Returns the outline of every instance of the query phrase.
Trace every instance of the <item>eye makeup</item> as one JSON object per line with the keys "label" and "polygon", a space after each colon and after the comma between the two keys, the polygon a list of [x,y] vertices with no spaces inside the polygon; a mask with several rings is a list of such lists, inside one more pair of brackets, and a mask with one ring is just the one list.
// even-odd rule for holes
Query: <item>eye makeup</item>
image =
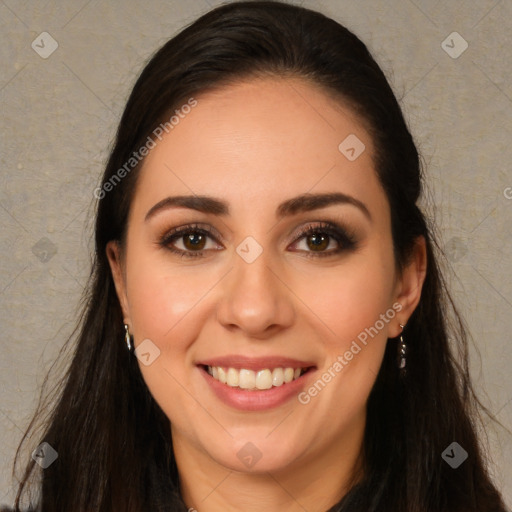
{"label": "eye makeup", "polygon": [[[291,245],[296,245],[304,238],[307,243],[313,241],[313,247],[322,248],[327,240],[329,246],[333,240],[337,245],[335,249],[324,251],[295,249],[291,252],[302,252],[308,257],[330,257],[348,251],[354,251],[358,246],[358,241],[354,232],[334,222],[325,220],[307,223],[293,234],[294,241]],[[220,236],[211,225],[199,223],[193,223],[168,230],[159,238],[158,244],[163,248],[183,258],[196,258],[205,257],[205,253],[218,250],[223,248],[203,249],[209,239],[220,245],[219,240]],[[181,242],[183,249],[175,247],[177,242]]]}

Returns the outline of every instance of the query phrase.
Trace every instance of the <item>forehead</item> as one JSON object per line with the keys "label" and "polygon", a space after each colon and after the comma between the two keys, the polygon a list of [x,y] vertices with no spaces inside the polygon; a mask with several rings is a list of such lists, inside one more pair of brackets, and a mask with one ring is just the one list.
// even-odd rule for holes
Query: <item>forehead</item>
{"label": "forehead", "polygon": [[384,196],[375,174],[373,160],[373,143],[360,118],[347,106],[335,100],[321,89],[301,79],[281,78],[260,78],[232,84],[194,97],[197,102],[194,108],[178,109],[172,129],[159,140],[145,159],[138,181],[136,201],[149,207],[168,195],[187,194],[202,194],[222,197],[234,205],[256,208],[273,203],[280,203],[285,198],[308,192],[324,192],[341,191],[370,200],[378,207]]}

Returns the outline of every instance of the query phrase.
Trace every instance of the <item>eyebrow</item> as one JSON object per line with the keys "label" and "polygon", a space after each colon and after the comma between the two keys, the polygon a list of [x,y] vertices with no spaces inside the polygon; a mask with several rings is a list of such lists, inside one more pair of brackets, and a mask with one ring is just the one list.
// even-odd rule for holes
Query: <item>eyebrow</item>
{"label": "eyebrow", "polygon": [[[372,222],[371,214],[365,204],[359,200],[349,195],[342,193],[321,193],[315,194],[307,193],[289,199],[281,203],[276,210],[276,218],[281,219],[285,217],[294,215],[298,213],[307,212],[337,204],[348,204],[356,207]],[[151,208],[147,213],[144,220],[147,221],[159,212],[175,207],[179,207],[191,209],[204,213],[222,216],[228,216],[230,213],[228,204],[222,200],[209,196],[188,195],[170,196],[160,201]]]}

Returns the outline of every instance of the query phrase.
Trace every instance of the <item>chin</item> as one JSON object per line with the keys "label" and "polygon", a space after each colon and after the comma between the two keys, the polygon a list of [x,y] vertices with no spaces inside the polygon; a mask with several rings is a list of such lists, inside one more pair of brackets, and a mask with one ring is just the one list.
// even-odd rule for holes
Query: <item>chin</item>
{"label": "chin", "polygon": [[261,433],[261,429],[257,435],[240,436],[237,440],[233,439],[231,443],[216,443],[215,449],[209,446],[207,450],[211,458],[221,465],[233,471],[256,474],[260,473],[277,472],[285,469],[296,461],[306,448],[290,444],[289,437],[276,435],[274,439],[271,439],[272,435],[268,436],[268,432]]}

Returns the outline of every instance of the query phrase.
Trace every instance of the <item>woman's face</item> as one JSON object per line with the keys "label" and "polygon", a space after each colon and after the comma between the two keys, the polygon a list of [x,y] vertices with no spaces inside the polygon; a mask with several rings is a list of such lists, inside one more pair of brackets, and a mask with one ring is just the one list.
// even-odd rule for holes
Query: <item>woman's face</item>
{"label": "woman's face", "polygon": [[140,369],[150,391],[171,422],[175,451],[208,463],[240,471],[277,471],[320,459],[354,458],[361,445],[365,419],[365,404],[380,367],[388,337],[397,337],[419,299],[417,273],[414,269],[400,276],[395,272],[388,201],[374,171],[372,140],[357,116],[312,85],[298,79],[270,78],[242,82],[196,96],[196,106],[182,110],[179,122],[152,148],[143,165],[130,212],[124,259],[112,243],[108,252],[125,318],[133,334],[136,348],[145,343],[138,353]]}

